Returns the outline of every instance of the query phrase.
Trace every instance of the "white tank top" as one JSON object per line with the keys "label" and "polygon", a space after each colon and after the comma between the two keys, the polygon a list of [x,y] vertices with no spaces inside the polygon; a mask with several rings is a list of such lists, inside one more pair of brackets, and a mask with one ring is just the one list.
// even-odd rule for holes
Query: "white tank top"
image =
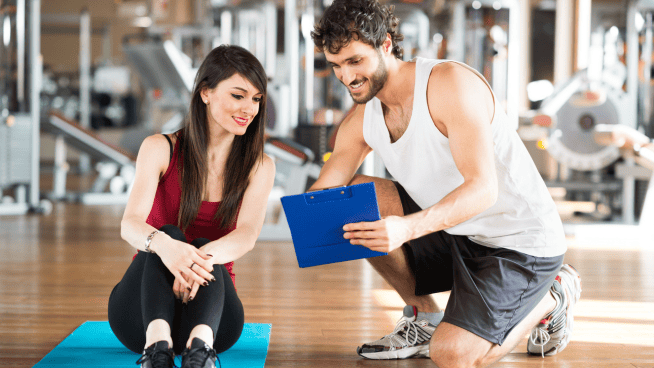
{"label": "white tank top", "polygon": [[[526,148],[511,125],[505,112],[493,94],[495,101],[495,113],[491,124],[494,143],[495,163],[498,181],[498,199],[492,207],[464,222],[445,230],[449,234],[466,236],[474,242],[485,246],[507,248],[537,257],[549,257],[563,255],[567,248],[561,220],[554,203]],[[417,58],[416,63],[413,109],[408,127],[402,136],[393,144],[386,126],[380,100],[375,97],[365,105],[363,135],[366,142],[382,159],[389,173],[402,185],[413,200],[423,209],[431,207],[465,181],[456,166],[451,153],[448,140],[436,127],[430,116],[427,103],[427,85],[432,69],[436,64],[449,61]],[[488,85],[484,77],[469,66],[459,63],[475,73]]]}

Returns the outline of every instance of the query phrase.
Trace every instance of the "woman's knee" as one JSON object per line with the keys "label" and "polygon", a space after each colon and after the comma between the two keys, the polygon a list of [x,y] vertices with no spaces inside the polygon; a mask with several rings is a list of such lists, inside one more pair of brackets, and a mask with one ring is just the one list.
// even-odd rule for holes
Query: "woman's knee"
{"label": "woman's knee", "polygon": [[158,230],[165,233],[175,240],[186,242],[186,238],[183,232],[176,226],[171,224],[168,224],[163,226]]}
{"label": "woman's knee", "polygon": [[231,325],[231,328],[225,331],[219,331],[214,341],[214,349],[218,355],[219,354],[227,350],[236,344],[242,333],[244,325],[243,323]]}
{"label": "woman's knee", "polygon": [[237,342],[241,335],[244,327],[244,312],[242,304],[238,298],[226,300],[224,309],[214,343],[214,348],[218,354],[225,351],[230,348]]}

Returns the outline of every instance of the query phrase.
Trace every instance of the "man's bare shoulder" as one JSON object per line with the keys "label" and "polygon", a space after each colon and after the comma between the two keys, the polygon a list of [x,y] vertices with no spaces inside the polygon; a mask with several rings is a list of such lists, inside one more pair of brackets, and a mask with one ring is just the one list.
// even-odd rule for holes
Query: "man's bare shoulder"
{"label": "man's bare shoulder", "polygon": [[366,104],[357,104],[354,108],[343,120],[341,124],[341,128],[346,127],[350,128],[355,127],[362,127],[365,109]]}
{"label": "man's bare shoulder", "polygon": [[494,100],[490,88],[480,76],[469,68],[457,62],[443,62],[434,66],[429,77],[427,95],[429,111],[434,124],[445,136],[449,136],[448,127],[454,124],[458,124],[464,120],[474,120],[482,122],[491,122],[494,114]]}
{"label": "man's bare shoulder", "polygon": [[433,67],[429,79],[429,87],[430,93],[435,93],[441,95],[451,95],[453,91],[464,92],[480,88],[489,89],[486,84],[476,73],[467,67],[457,62],[444,62],[438,64]]}

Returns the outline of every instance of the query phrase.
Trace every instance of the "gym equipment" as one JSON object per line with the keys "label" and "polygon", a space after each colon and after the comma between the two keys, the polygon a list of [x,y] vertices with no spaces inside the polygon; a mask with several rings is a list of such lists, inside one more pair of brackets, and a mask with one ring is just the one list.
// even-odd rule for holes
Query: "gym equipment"
{"label": "gym equipment", "polygon": [[554,159],[572,169],[580,171],[587,171],[598,170],[611,164],[620,157],[618,149],[614,147],[601,145],[594,141],[594,129],[596,125],[616,125],[635,118],[629,115],[627,92],[597,80],[591,90],[586,69],[578,73],[556,92],[542,103],[540,111],[542,116],[534,118],[539,124],[550,127],[550,134],[547,142],[547,150]]}
{"label": "gym equipment", "polygon": [[[144,138],[159,131],[167,133],[177,130],[187,112],[190,101],[190,93],[192,89],[197,69],[192,66],[191,59],[183,53],[169,40],[163,41],[160,35],[138,35],[124,36],[122,45],[125,55],[134,69],[140,77],[141,82],[146,90],[146,109],[148,118],[132,131],[125,134],[120,146],[133,148],[129,151],[135,152],[142,142]],[[159,125],[153,119],[157,110],[173,115],[163,125]]]}
{"label": "gym equipment", "polygon": [[258,239],[264,241],[291,241],[291,234],[284,213],[281,209],[281,196],[304,193],[318,178],[321,167],[314,162],[315,156],[311,150],[287,138],[279,137],[268,137],[264,146],[264,152],[273,158],[276,164],[275,184],[268,201],[268,210],[267,218],[271,221],[264,224]]}
{"label": "gym equipment", "polygon": [[[126,152],[103,141],[89,130],[82,127],[77,123],[67,118],[58,112],[51,112],[48,119],[42,122],[43,130],[56,136],[55,151],[54,186],[50,198],[58,200],[62,199],[78,201],[85,204],[119,204],[126,203],[133,183],[135,168],[135,157]],[[66,178],[68,170],[68,165],[66,161],[66,144],[84,152],[97,161],[96,168],[98,175],[92,187],[89,192],[74,193],[66,191]]]}
{"label": "gym equipment", "polygon": [[[399,28],[399,32],[404,35],[402,46],[404,49],[403,61],[409,61],[418,56],[421,50],[428,49],[430,42],[430,23],[429,18],[424,11],[421,10],[412,5],[400,3],[394,4],[395,8],[394,13],[400,20]],[[436,54],[431,57],[434,58]]]}
{"label": "gym equipment", "polygon": [[[650,138],[634,129],[623,125],[598,125],[594,131],[594,139],[600,144],[608,146],[612,146],[620,150],[621,155],[625,158],[625,162],[616,166],[616,176],[625,180],[625,192],[631,190],[630,185],[633,185],[633,181],[637,179],[644,180],[649,180],[649,184],[646,193],[640,216],[640,227],[645,231],[651,232],[651,227],[654,223],[654,143]],[[629,193],[624,193],[625,197],[629,196]],[[641,166],[634,166],[635,163]]]}
{"label": "gym equipment", "polygon": [[[40,112],[39,97],[42,68],[40,57],[40,15],[41,0],[17,0],[14,6],[7,7],[2,15],[4,25],[2,29],[1,62],[4,69],[0,93],[0,215],[12,215],[23,214],[30,211],[49,213],[53,207],[49,201],[40,199],[39,184]],[[3,196],[3,190],[13,189],[14,196]],[[26,65],[29,61],[29,80],[26,76]],[[16,86],[16,94],[13,93],[13,81]],[[29,39],[25,38],[29,28]],[[26,45],[29,49],[26,55]],[[15,63],[13,57],[15,51]]]}
{"label": "gym equipment", "polygon": [[[629,136],[635,139],[650,139],[635,130],[651,131],[651,105],[652,23],[651,11],[654,7],[654,1],[631,1],[627,13],[627,32],[625,36],[627,43],[626,66],[619,61],[618,51],[621,47],[620,32],[616,26],[606,30],[600,27],[591,34],[588,55],[588,67],[575,73],[572,78],[562,85],[558,86],[553,94],[543,101],[541,108],[533,119],[534,124],[544,127],[549,131],[545,146],[550,154],[559,164],[557,181],[546,182],[550,186],[558,186],[568,189],[568,194],[588,196],[583,198],[605,204],[613,213],[615,207],[621,207],[622,221],[627,224],[635,222],[635,210],[644,198],[636,193],[636,180],[647,181],[651,177],[637,151],[620,148],[613,141],[610,145],[609,132],[614,136]],[[639,32],[644,32],[641,61],[643,65],[643,73],[639,75]],[[639,27],[636,23],[636,17],[641,11],[645,12],[647,21]],[[635,138],[635,134],[641,134],[640,138]],[[626,90],[622,89],[626,81]]]}
{"label": "gym equipment", "polygon": [[448,59],[464,62],[478,71],[489,81],[498,100],[504,105],[511,123],[518,129],[518,111],[520,104],[519,98],[520,62],[522,55],[520,40],[522,36],[520,17],[521,2],[514,0],[459,0],[452,3],[452,25],[451,38],[448,43]]}
{"label": "gym equipment", "polygon": [[[545,181],[548,186],[565,188],[569,199],[581,199],[596,202],[595,212],[588,214],[597,220],[610,220],[618,203],[618,197],[622,193],[622,213],[624,218],[633,201],[623,189],[624,180],[610,174],[610,169],[621,156],[618,148],[597,143],[594,136],[596,126],[616,126],[634,120],[635,116],[631,114],[629,94],[621,89],[621,83],[615,83],[603,78],[600,74],[589,73],[588,68],[578,72],[562,86],[558,86],[552,95],[545,99],[533,119],[534,124],[543,128],[548,138],[542,138],[544,148],[558,164],[556,179]],[[599,208],[600,204],[609,209],[609,213],[600,213]]]}

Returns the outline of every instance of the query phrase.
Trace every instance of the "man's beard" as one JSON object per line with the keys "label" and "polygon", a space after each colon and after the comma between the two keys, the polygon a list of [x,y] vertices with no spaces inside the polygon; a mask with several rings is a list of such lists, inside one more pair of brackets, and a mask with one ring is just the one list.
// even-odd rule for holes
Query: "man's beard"
{"label": "man's beard", "polygon": [[352,93],[348,87],[348,90],[353,100],[358,104],[364,104],[371,100],[384,86],[386,81],[388,77],[388,72],[383,59],[380,52],[378,50],[378,60],[379,62],[378,67],[373,74],[370,79],[366,78],[361,79],[353,81],[350,85],[354,85],[367,81],[369,82],[368,91],[366,95],[355,97]]}

